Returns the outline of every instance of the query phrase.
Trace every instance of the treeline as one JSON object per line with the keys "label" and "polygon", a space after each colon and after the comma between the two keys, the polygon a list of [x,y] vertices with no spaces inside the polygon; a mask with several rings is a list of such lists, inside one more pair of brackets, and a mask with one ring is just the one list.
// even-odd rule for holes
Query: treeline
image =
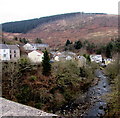
{"label": "treeline", "polygon": [[25,33],[35,28],[39,25],[41,25],[45,23],[51,22],[59,19],[62,19],[74,16],[77,14],[80,14],[78,13],[68,13],[70,14],[66,14],[51,16],[39,18],[28,20],[21,21],[11,22],[6,23],[2,24],[3,30],[3,31],[7,32],[16,33]]}
{"label": "treeline", "polygon": [[[18,41],[23,44],[29,43],[29,40],[25,38],[21,38],[15,37],[13,39],[14,41]],[[35,38],[34,40],[36,41],[34,42],[40,44],[43,43],[42,39],[40,38]]]}
{"label": "treeline", "polygon": [[75,13],[70,13],[57,15],[44,17],[40,18],[33,19],[20,21],[12,22],[10,22],[2,24],[3,31],[7,32],[16,33],[26,33],[31,30],[35,28],[40,25],[51,22],[56,20],[69,18],[70,17],[76,17],[74,16],[83,14],[87,15],[90,15],[101,14],[101,15],[105,13],[87,13],[81,12],[77,12]]}
{"label": "treeline", "polygon": [[86,49],[87,52],[91,54],[94,53],[99,54],[103,54],[108,58],[112,58],[113,54],[118,53],[116,52],[120,52],[120,39],[118,38],[114,38],[116,39],[113,39],[108,43],[105,45],[97,45],[94,43],[92,43],[87,40],[86,40],[82,42],[80,40],[73,42],[72,42],[69,40],[66,41],[65,45],[64,50],[70,50],[74,51],[72,50]]}

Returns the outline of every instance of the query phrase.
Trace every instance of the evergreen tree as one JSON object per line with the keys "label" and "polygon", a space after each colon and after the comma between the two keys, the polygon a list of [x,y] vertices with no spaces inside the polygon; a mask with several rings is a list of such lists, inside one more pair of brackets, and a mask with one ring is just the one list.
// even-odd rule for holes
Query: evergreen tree
{"label": "evergreen tree", "polygon": [[20,38],[19,40],[20,42],[25,44],[29,42],[28,40],[24,38],[22,39]]}
{"label": "evergreen tree", "polygon": [[42,42],[43,41],[39,38],[38,39],[37,37],[35,42],[41,44]]}
{"label": "evergreen tree", "polygon": [[91,62],[90,55],[88,54],[83,54],[83,56],[88,60],[86,61]]}
{"label": "evergreen tree", "polygon": [[73,43],[69,40],[67,40],[65,45],[68,46],[70,44],[71,44]]}
{"label": "evergreen tree", "polygon": [[15,37],[12,39],[17,41],[18,39],[19,38]]}
{"label": "evergreen tree", "polygon": [[50,59],[47,49],[46,51],[45,49],[43,58],[42,63],[43,71],[43,75],[48,76],[51,74],[51,68]]}
{"label": "evergreen tree", "polygon": [[83,46],[82,45],[81,41],[76,41],[74,45],[75,49],[79,49]]}
{"label": "evergreen tree", "polygon": [[89,53],[93,53],[95,51],[96,45],[93,43],[88,43],[87,47],[86,48]]}
{"label": "evergreen tree", "polygon": [[111,58],[112,56],[112,52],[113,46],[111,42],[107,44],[106,49],[106,56],[107,58]]}

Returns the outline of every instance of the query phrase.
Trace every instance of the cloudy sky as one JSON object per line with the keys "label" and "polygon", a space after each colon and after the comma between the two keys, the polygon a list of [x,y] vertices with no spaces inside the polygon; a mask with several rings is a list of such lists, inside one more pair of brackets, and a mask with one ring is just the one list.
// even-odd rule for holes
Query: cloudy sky
{"label": "cloudy sky", "polygon": [[0,24],[3,23],[12,21],[27,20],[27,19],[40,18],[40,17],[53,15],[66,13],[77,12],[97,13],[103,13],[114,14],[118,14],[118,4],[119,0],[0,0]]}

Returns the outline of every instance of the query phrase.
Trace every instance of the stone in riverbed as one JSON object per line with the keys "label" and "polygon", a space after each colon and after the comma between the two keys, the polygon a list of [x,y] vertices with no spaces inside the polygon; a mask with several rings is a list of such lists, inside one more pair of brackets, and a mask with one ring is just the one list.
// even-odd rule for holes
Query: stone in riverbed
{"label": "stone in riverbed", "polygon": [[103,106],[100,106],[99,109],[104,109]]}

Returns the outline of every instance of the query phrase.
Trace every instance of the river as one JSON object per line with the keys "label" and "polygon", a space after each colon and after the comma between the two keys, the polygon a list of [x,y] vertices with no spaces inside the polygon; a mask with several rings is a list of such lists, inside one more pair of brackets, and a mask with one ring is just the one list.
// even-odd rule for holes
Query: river
{"label": "river", "polygon": [[95,74],[97,78],[98,77],[99,79],[98,84],[94,86],[89,88],[88,93],[88,98],[90,98],[91,104],[90,108],[87,111],[83,116],[88,118],[91,117],[89,118],[93,117],[98,118],[104,115],[105,114],[105,110],[107,107],[106,101],[101,97],[105,95],[105,94],[110,92],[110,87],[108,83],[108,79],[103,73],[101,70],[96,70]]}

